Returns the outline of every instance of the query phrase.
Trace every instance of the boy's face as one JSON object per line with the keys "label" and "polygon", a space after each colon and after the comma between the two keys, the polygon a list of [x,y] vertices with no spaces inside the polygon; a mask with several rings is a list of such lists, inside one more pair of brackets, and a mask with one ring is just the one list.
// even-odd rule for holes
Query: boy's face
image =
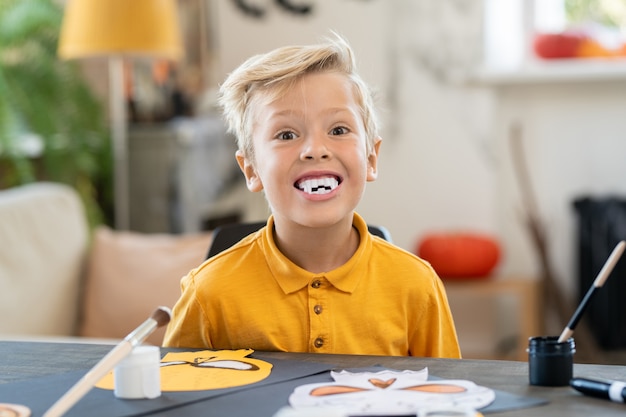
{"label": "boy's face", "polygon": [[286,221],[309,227],[321,227],[330,226],[347,219],[352,222],[352,213],[363,195],[366,181],[375,181],[377,174],[377,159],[380,140],[378,138],[372,155],[367,156],[365,131],[352,85],[344,75],[333,73],[313,73],[305,76],[277,100],[268,104],[257,104],[253,110],[252,141],[254,149],[254,159],[245,158],[241,152],[237,152],[237,159],[246,177],[248,189],[255,192],[263,190],[277,222]]}

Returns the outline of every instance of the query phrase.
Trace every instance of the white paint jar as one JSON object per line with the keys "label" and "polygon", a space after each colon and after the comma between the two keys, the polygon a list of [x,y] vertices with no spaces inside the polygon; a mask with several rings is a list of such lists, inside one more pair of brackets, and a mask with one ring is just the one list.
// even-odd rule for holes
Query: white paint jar
{"label": "white paint jar", "polygon": [[152,399],[161,396],[160,375],[160,348],[156,346],[138,346],[133,349],[131,353],[116,366],[114,370],[114,394],[117,398],[126,399]]}

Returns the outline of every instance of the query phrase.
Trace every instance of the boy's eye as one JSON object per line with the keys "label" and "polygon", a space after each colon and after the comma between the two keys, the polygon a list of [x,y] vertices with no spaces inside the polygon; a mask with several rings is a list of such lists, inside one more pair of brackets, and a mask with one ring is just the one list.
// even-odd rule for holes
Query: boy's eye
{"label": "boy's eye", "polygon": [[340,126],[332,129],[331,130],[331,135],[341,135],[346,134],[348,133],[348,129],[346,127]]}
{"label": "boy's eye", "polygon": [[294,132],[290,131],[282,131],[284,132],[279,132],[276,136],[277,139],[284,140],[293,140],[296,136]]}

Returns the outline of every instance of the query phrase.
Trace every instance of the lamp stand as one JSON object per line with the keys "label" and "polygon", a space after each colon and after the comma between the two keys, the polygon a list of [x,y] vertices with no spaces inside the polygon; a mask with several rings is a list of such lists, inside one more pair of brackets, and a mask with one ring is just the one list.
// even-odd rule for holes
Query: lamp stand
{"label": "lamp stand", "polygon": [[124,75],[123,58],[120,56],[111,56],[109,59],[109,87],[110,95],[109,99],[110,109],[110,116],[113,151],[114,189],[114,206],[115,228],[119,230],[128,230],[130,225],[129,180],[126,105],[124,93]]}

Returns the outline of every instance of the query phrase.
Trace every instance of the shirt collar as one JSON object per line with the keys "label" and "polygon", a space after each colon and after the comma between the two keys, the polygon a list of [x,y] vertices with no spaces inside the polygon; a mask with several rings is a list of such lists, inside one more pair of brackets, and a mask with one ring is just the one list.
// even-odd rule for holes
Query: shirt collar
{"label": "shirt collar", "polygon": [[346,263],[338,268],[327,272],[314,274],[296,265],[280,252],[275,243],[273,234],[274,218],[270,216],[267,225],[262,231],[261,239],[267,263],[277,282],[286,294],[295,292],[305,287],[315,278],[325,278],[335,287],[341,291],[349,293],[354,291],[366,271],[367,265],[372,249],[372,238],[368,231],[367,224],[359,214],[353,213],[353,225],[359,233],[360,241],[356,251]]}

